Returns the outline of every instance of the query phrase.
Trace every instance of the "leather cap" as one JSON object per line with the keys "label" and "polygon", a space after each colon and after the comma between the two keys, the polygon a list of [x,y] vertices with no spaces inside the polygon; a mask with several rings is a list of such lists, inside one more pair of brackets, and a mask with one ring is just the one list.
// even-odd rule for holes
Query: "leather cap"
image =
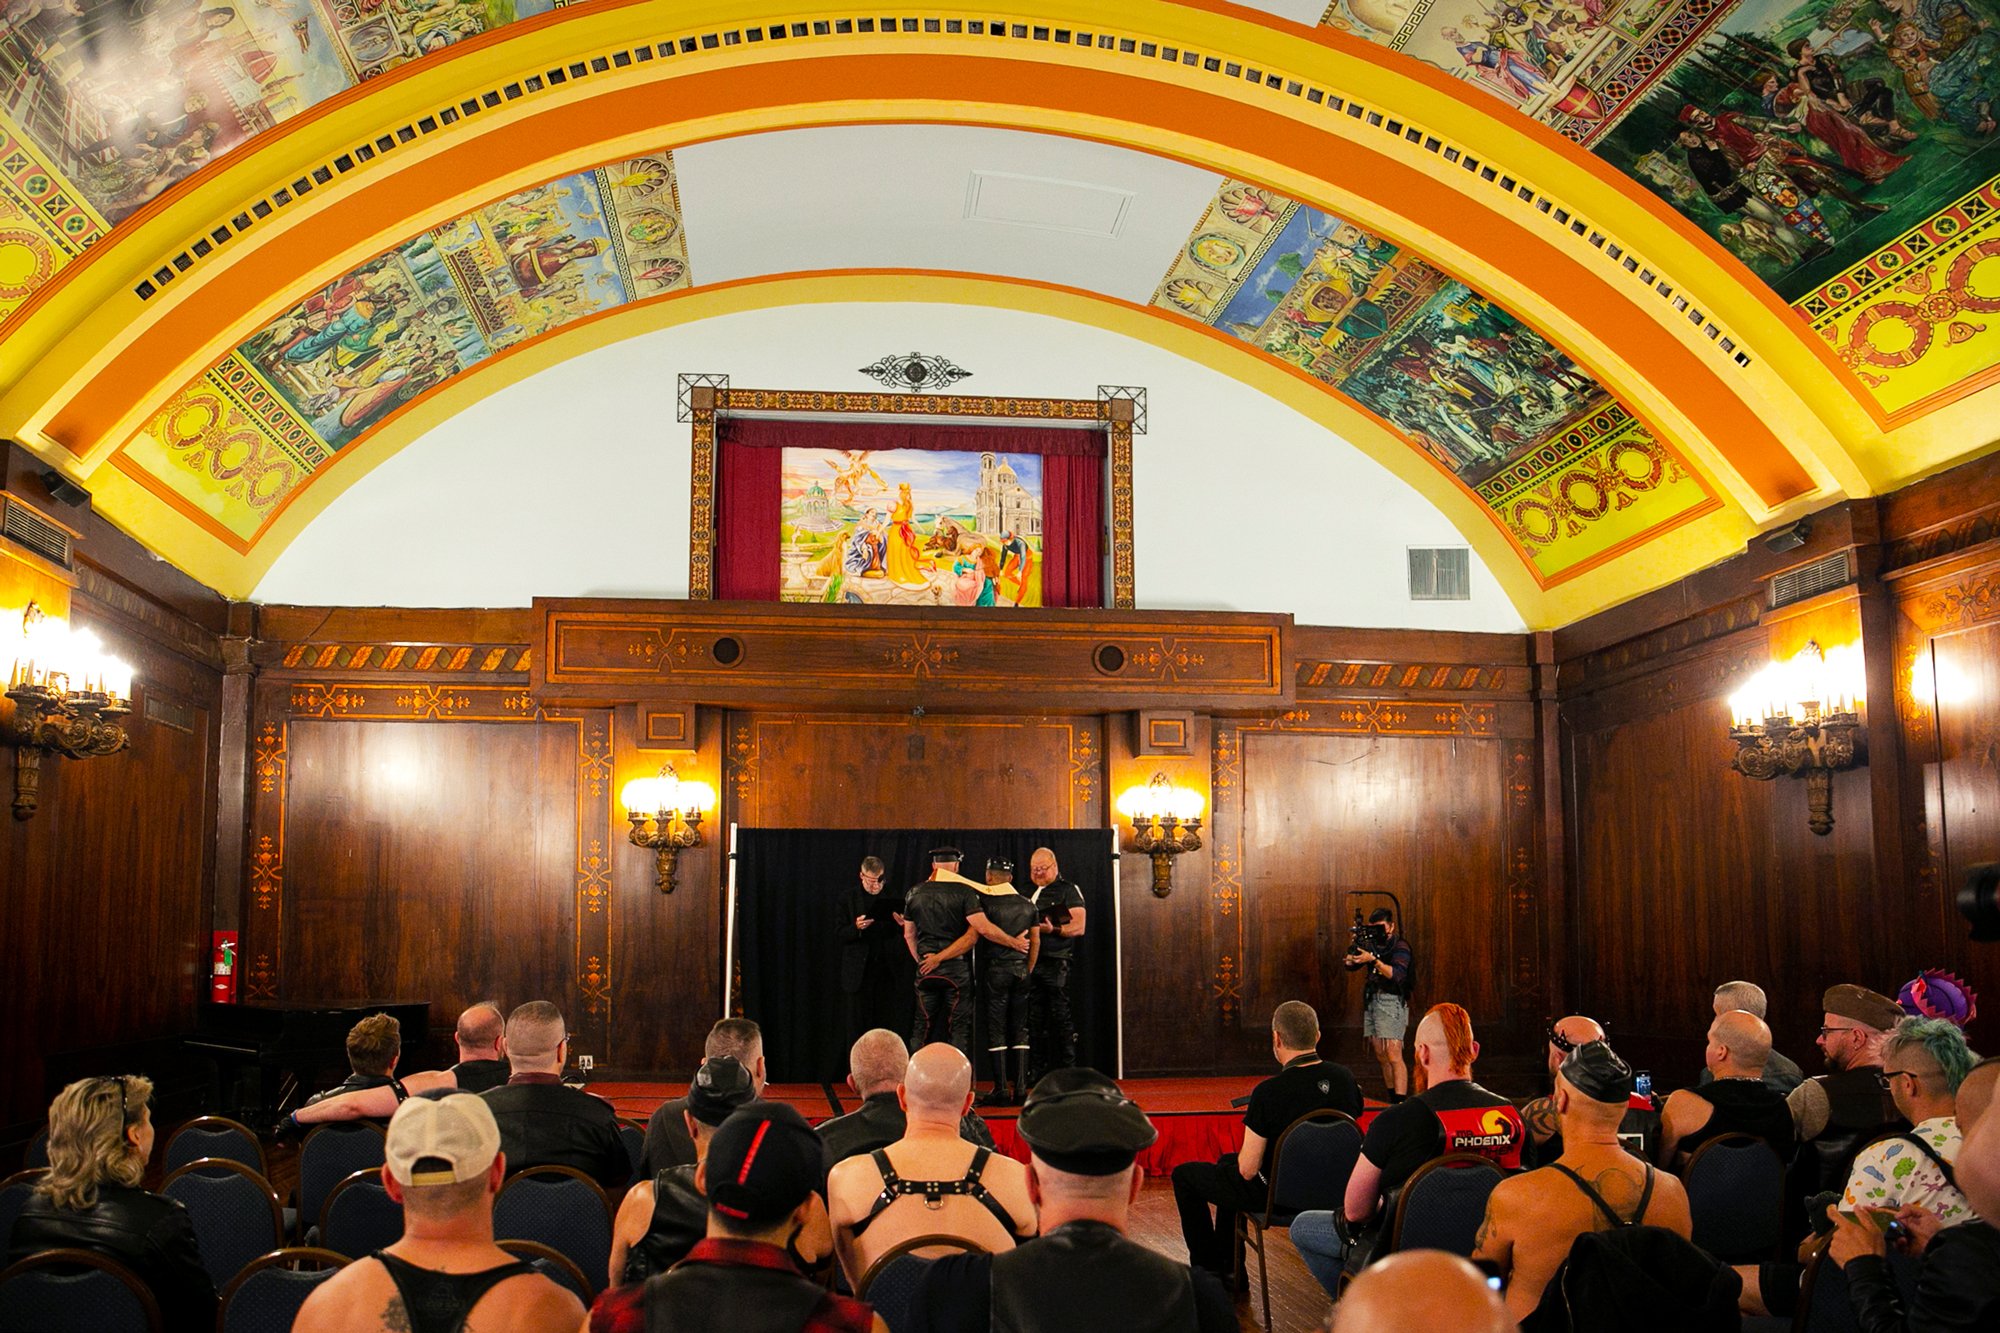
{"label": "leather cap", "polygon": [[1116,1082],[1092,1069],[1068,1068],[1050,1072],[1032,1090],[1017,1121],[1017,1131],[1038,1157],[1056,1170],[1088,1176],[1112,1175],[1131,1166],[1138,1152],[1156,1142],[1159,1134],[1138,1105],[1125,1096]]}

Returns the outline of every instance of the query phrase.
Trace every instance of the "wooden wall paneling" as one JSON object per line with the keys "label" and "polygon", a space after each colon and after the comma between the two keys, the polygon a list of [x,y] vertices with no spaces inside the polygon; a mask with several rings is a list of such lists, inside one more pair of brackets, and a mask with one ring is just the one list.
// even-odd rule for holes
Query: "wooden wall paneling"
{"label": "wooden wall paneling", "polygon": [[603,1053],[611,1031],[609,846],[613,815],[611,715],[609,709],[543,710],[517,684],[324,679],[266,673],[257,683],[250,865],[243,919],[244,999],[333,1003],[412,998],[431,1000],[433,1025],[445,1029],[467,1002],[492,997],[508,1007],[527,999],[551,999],[564,1008],[578,1052]]}
{"label": "wooden wall paneling", "polygon": [[681,778],[708,782],[718,792],[718,809],[703,823],[703,845],[678,853],[676,892],[663,896],[655,886],[655,854],[630,844],[623,808],[614,808],[609,836],[611,952],[606,961],[613,1018],[605,1066],[612,1071],[685,1081],[700,1062],[703,1038],[723,1010],[721,985],[723,911],[729,829],[723,756],[724,718],[712,709],[690,710],[694,730],[687,748],[670,752],[648,746],[640,726],[647,708],[626,706],[615,710],[614,792],[631,778],[655,774],[662,760],[672,760]]}

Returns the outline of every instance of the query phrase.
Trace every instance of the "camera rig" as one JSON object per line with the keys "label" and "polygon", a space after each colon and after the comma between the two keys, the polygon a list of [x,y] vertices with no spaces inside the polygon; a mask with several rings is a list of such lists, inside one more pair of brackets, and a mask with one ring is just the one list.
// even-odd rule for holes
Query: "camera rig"
{"label": "camera rig", "polygon": [[[1390,946],[1391,940],[1386,928],[1380,924],[1367,921],[1361,908],[1356,906],[1353,912],[1353,920],[1350,926],[1351,940],[1348,957],[1364,951],[1379,956]],[[1386,898],[1392,907],[1399,925],[1403,918],[1400,900],[1394,893],[1384,890],[1362,890],[1348,890],[1350,900],[1363,897]],[[1351,970],[1361,965],[1357,963],[1344,964]]]}

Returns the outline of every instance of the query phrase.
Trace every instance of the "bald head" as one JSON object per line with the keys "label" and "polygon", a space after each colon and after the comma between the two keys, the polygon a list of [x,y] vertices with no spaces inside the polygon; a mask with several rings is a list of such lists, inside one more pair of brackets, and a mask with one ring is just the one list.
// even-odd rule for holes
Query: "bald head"
{"label": "bald head", "polygon": [[1717,1016],[1709,1027],[1706,1059],[1712,1070],[1727,1070],[1729,1076],[1752,1078],[1761,1076],[1771,1054],[1772,1038],[1769,1028],[1762,1018],[1743,1010],[1731,1010]]}
{"label": "bald head", "polygon": [[903,1082],[903,1092],[906,1110],[910,1116],[937,1119],[948,1118],[955,1123],[963,1114],[971,1088],[972,1070],[966,1056],[951,1044],[939,1042],[922,1047],[910,1058]]}
{"label": "bald head", "polygon": [[[1583,1015],[1572,1015],[1556,1021],[1552,1029],[1553,1033],[1564,1041],[1570,1049],[1596,1041],[1607,1040],[1606,1031],[1598,1021]],[[1548,1046],[1548,1070],[1552,1075],[1558,1069],[1566,1053],[1564,1048],[1551,1041]]]}
{"label": "bald head", "polygon": [[505,1026],[505,1019],[497,1004],[489,1001],[474,1004],[461,1013],[453,1036],[463,1060],[497,1058]]}
{"label": "bald head", "polygon": [[1439,1250],[1415,1250],[1393,1254],[1364,1269],[1337,1302],[1330,1327],[1332,1333],[1433,1333],[1448,1329],[1455,1333],[1511,1333],[1514,1328],[1497,1293],[1488,1288],[1485,1277],[1466,1259]]}
{"label": "bald head", "polygon": [[880,1028],[867,1031],[855,1042],[850,1051],[850,1078],[855,1090],[864,1098],[886,1092],[892,1092],[903,1081],[910,1059],[904,1039],[893,1032]]}

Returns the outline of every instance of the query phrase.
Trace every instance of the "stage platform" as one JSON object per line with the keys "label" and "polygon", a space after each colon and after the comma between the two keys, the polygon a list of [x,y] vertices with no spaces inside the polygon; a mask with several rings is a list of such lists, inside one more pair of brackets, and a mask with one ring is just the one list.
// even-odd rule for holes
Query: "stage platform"
{"label": "stage platform", "polygon": [[[1164,1176],[1183,1161],[1211,1161],[1240,1147],[1244,1110],[1231,1102],[1248,1096],[1262,1076],[1137,1079],[1123,1081],[1124,1091],[1143,1108],[1161,1133],[1158,1141],[1140,1158],[1150,1176]],[[589,1084],[591,1091],[611,1101],[621,1118],[644,1123],[662,1102],[685,1094],[686,1083],[603,1082]],[[809,1084],[767,1085],[765,1097],[791,1103],[813,1124],[858,1106],[860,1098],[844,1086],[833,1089],[841,1102],[837,1110],[823,1087]],[[1001,1151],[1024,1162],[1029,1153],[1014,1130],[1019,1107],[979,1107]]]}

